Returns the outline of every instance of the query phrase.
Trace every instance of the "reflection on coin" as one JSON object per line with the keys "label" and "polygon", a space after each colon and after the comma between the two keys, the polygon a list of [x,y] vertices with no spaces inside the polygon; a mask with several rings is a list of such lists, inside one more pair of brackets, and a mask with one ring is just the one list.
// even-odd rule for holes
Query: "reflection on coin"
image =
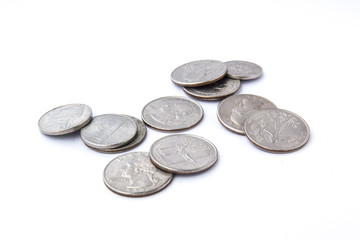
{"label": "reflection on coin", "polygon": [[310,130],[308,124],[299,116],[289,111],[280,109],[267,109],[255,113],[248,118],[245,124],[245,129],[246,135],[249,139],[252,142],[257,146],[265,150],[273,152],[288,152],[296,150],[302,147],[308,142],[310,135]]}
{"label": "reflection on coin", "polygon": [[183,90],[188,94],[194,97],[210,100],[215,100],[223,98],[228,96],[234,93],[239,90],[240,86],[240,81],[225,77],[225,78],[222,79],[214,83],[208,85],[197,87],[184,87]]}
{"label": "reflection on coin", "polygon": [[134,117],[130,116],[127,117],[129,117],[133,120],[134,120],[137,126],[137,134],[135,138],[129,143],[123,146],[115,148],[103,149],[99,149],[88,146],[91,149],[98,152],[105,153],[117,153],[127,151],[136,147],[137,146],[145,139],[147,130],[145,125],[144,122]]}
{"label": "reflection on coin", "polygon": [[273,108],[277,108],[273,103],[266,99],[262,97],[254,95],[246,94],[240,94],[238,95],[230,96],[219,103],[218,108],[217,115],[220,122],[227,128],[231,131],[240,134],[244,135],[245,133],[244,126],[246,119],[250,116],[255,112],[264,109]]}
{"label": "reflection on coin", "polygon": [[187,63],[176,68],[171,74],[171,80],[176,84],[187,87],[193,87],[206,85],[217,81],[225,76],[227,69],[226,65],[223,62],[215,60],[198,60],[200,61],[195,61]]}
{"label": "reflection on coin", "polygon": [[227,76],[234,79],[249,80],[255,79],[261,76],[262,74],[262,68],[258,65],[254,63],[243,61],[229,61],[224,63],[227,65]]}
{"label": "reflection on coin", "polygon": [[152,101],[145,106],[142,111],[142,118],[145,123],[151,127],[159,130],[170,131],[174,131],[187,129],[199,123],[203,116],[203,110],[201,106],[194,101],[184,97],[173,96],[169,97],[163,97]]}
{"label": "reflection on coin", "polygon": [[130,142],[135,137],[137,132],[137,128],[136,124],[132,119],[125,115],[111,114],[106,114],[94,117],[92,121],[85,127],[80,130],[81,137],[84,143],[90,147],[103,149],[108,148],[114,148],[122,146]]}
{"label": "reflection on coin", "polygon": [[74,132],[80,129],[91,121],[92,117],[92,112],[90,107],[84,104],[71,104],[67,105],[61,106],[51,110],[44,114],[40,119],[38,123],[39,128],[41,132],[47,135],[63,135],[69,133]]}
{"label": "reflection on coin", "polygon": [[173,174],[161,171],[152,164],[150,160],[149,153],[145,152],[130,152],[119,156],[111,161],[104,170],[103,178],[106,186],[112,191],[118,194],[131,197],[139,197],[151,195],[165,188],[171,181],[173,177]]}
{"label": "reflection on coin", "polygon": [[183,134],[177,134],[175,135],[170,135],[157,140],[151,147],[150,152],[151,160],[156,166],[165,171],[180,174],[191,174],[201,172],[209,168],[214,165],[218,157],[217,149],[211,142],[201,137],[193,135]]}

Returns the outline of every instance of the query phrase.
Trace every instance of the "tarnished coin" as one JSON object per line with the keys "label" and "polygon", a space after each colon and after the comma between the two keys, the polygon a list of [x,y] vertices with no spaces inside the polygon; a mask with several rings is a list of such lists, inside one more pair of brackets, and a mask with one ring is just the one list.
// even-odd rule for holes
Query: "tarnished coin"
{"label": "tarnished coin", "polygon": [[174,131],[187,129],[199,123],[203,116],[203,110],[201,106],[194,101],[184,97],[173,96],[169,97],[163,97],[152,101],[145,106],[142,111],[142,118],[145,123],[151,127],[159,130],[170,131]]}
{"label": "tarnished coin", "polygon": [[165,171],[177,174],[191,174],[201,172],[209,168],[214,165],[218,158],[217,148],[209,141],[201,137],[187,134],[177,134],[175,135],[170,135],[162,138],[153,143],[150,150],[150,154],[151,160],[156,166]]}
{"label": "tarnished coin", "polygon": [[64,105],[53,109],[44,114],[40,119],[38,123],[39,128],[41,132],[47,135],[62,135],[77,131],[90,122],[92,118],[92,111],[90,107],[84,104],[71,104],[67,105]]}
{"label": "tarnished coin", "polygon": [[243,61],[229,61],[224,63],[227,65],[227,76],[234,79],[249,80],[255,79],[261,76],[263,71],[261,67],[258,65],[254,63]]}
{"label": "tarnished coin", "polygon": [[239,90],[240,86],[240,81],[225,77],[225,78],[222,79],[214,83],[208,85],[197,87],[184,87],[183,90],[188,94],[194,97],[195,97],[208,100],[217,100],[228,96],[234,93]]}
{"label": "tarnished coin", "polygon": [[130,116],[127,117],[130,117],[136,123],[137,127],[137,134],[135,138],[129,143],[123,146],[115,148],[103,149],[99,149],[88,146],[91,149],[98,152],[105,153],[118,153],[122,152],[127,151],[136,147],[137,146],[145,139],[147,130],[145,125],[144,122],[134,117]]}
{"label": "tarnished coin", "polygon": [[112,160],[104,169],[103,177],[105,185],[112,191],[123,196],[134,197],[139,197],[151,195],[165,188],[171,181],[173,177],[173,174],[162,171],[154,166],[150,160],[149,153],[145,152],[130,152],[119,156]]}
{"label": "tarnished coin", "polygon": [[225,127],[234,132],[240,134],[245,135],[244,125],[247,118],[257,111],[264,109],[273,108],[277,108],[273,103],[266,99],[262,97],[254,95],[246,94],[240,94],[238,95],[230,96],[219,103],[218,108],[217,115],[219,120]]}
{"label": "tarnished coin", "polygon": [[310,130],[308,124],[299,116],[289,111],[281,109],[267,109],[255,113],[248,118],[245,124],[245,129],[246,135],[249,139],[249,140],[262,149],[273,152],[290,152],[299,149],[307,143],[310,137]]}
{"label": "tarnished coin", "polygon": [[187,87],[193,87],[206,85],[215,82],[219,80],[225,76],[227,69],[226,65],[223,62],[215,60],[198,60],[200,61],[195,61],[187,63],[176,68],[171,74],[171,80],[176,84]]}
{"label": "tarnished coin", "polygon": [[94,117],[92,121],[85,127],[80,130],[81,137],[84,143],[89,146],[95,148],[103,149],[110,148],[114,148],[122,146],[128,143],[134,139],[137,133],[137,127],[135,122],[129,117],[125,115],[115,114],[107,114]]}

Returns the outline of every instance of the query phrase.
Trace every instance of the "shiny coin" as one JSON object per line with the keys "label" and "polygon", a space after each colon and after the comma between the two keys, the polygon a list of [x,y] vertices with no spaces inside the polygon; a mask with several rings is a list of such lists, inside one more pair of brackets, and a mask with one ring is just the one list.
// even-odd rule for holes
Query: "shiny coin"
{"label": "shiny coin", "polygon": [[262,149],[273,152],[290,152],[299,149],[307,143],[310,137],[310,130],[308,124],[299,116],[289,111],[280,109],[267,109],[255,113],[248,118],[245,124],[245,129],[246,135],[249,139],[249,140]]}
{"label": "shiny coin", "polygon": [[201,106],[194,101],[184,97],[171,96],[173,97],[163,97],[152,101],[145,106],[142,111],[142,118],[145,123],[151,127],[161,130],[168,131],[174,131],[187,129],[199,123],[203,116],[203,110]]}
{"label": "shiny coin", "polygon": [[129,117],[125,115],[109,114],[95,116],[92,121],[85,127],[80,130],[81,137],[84,143],[89,146],[95,148],[103,149],[108,148],[114,148],[122,146],[128,143],[134,139],[137,133],[137,127],[135,122]]}
{"label": "shiny coin", "polygon": [[231,79],[226,77],[214,83],[208,85],[197,87],[184,87],[183,90],[188,94],[194,97],[195,97],[206,100],[217,100],[228,96],[234,93],[239,90],[240,86],[240,82],[239,80]]}
{"label": "shiny coin", "polygon": [[119,156],[111,161],[106,167],[104,171],[103,177],[105,185],[112,191],[118,194],[131,197],[139,197],[151,195],[165,188],[171,181],[173,177],[173,174],[162,171],[154,166],[150,160],[149,153],[145,152],[130,152]]}
{"label": "shiny coin", "polygon": [[92,118],[92,112],[90,107],[86,105],[82,104],[70,104],[68,105],[61,106],[51,110],[44,114],[40,119],[38,123],[39,128],[41,132],[47,135],[62,135],[77,131],[90,122]]}
{"label": "shiny coin", "polygon": [[137,146],[145,139],[147,130],[145,125],[144,122],[134,117],[130,116],[127,117],[129,117],[136,123],[137,127],[137,134],[135,138],[129,143],[123,146],[115,148],[103,149],[99,149],[88,146],[91,149],[98,152],[105,153],[118,153],[122,152],[127,151],[136,147]]}
{"label": "shiny coin", "polygon": [[243,61],[229,61],[224,63],[227,65],[227,76],[234,79],[249,80],[255,79],[261,76],[262,74],[262,68],[258,65],[254,63]]}
{"label": "shiny coin", "polygon": [[193,135],[183,134],[178,134],[176,135],[170,135],[157,140],[151,147],[150,152],[151,160],[156,166],[165,171],[177,174],[191,174],[201,172],[209,168],[214,165],[218,157],[217,149],[211,142],[201,137]]}
{"label": "shiny coin", "polygon": [[174,70],[171,74],[171,80],[176,84],[187,87],[193,87],[206,85],[215,82],[219,80],[225,76],[227,69],[226,65],[223,62],[215,60],[200,60],[198,61],[193,61],[180,66]]}
{"label": "shiny coin", "polygon": [[225,127],[234,132],[240,134],[245,135],[244,125],[247,118],[257,111],[270,108],[277,108],[273,103],[266,99],[262,97],[254,95],[246,94],[240,94],[238,95],[230,96],[219,103],[218,108],[217,115],[219,120]]}

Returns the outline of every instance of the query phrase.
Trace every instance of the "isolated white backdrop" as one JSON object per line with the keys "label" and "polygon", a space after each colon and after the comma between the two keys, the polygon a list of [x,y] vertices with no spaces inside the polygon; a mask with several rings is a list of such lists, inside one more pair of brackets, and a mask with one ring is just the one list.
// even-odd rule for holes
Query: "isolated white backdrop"
{"label": "isolated white backdrop", "polygon": [[[0,173],[1,196],[0,201],[1,239],[183,239],[360,239],[360,160],[358,150],[359,93],[358,95],[360,43],[360,2],[355,0],[251,1],[210,0],[154,1],[66,0],[62,1],[18,0],[1,0],[0,5],[0,35],[1,123],[2,127]],[[109,191],[102,182],[102,172],[106,164],[116,156],[97,153],[84,146],[77,133],[62,137],[48,137],[39,132],[37,122],[42,114],[57,106],[70,103],[85,103],[92,107],[94,115],[109,113],[124,113],[140,118],[142,107],[149,101],[162,96],[177,95],[185,96],[182,90],[170,82],[170,73],[176,66],[198,59],[237,60],[253,61],[263,67],[264,75],[260,79],[243,83],[239,93],[250,93],[266,97],[280,107],[297,113],[308,122],[312,134],[309,142],[302,150],[288,154],[271,154],[257,149],[244,137],[226,130],[216,119],[217,102],[200,101],[206,115],[198,126],[186,132],[202,136],[215,143],[219,152],[219,162],[208,171],[195,176],[177,176],[165,190],[153,196],[136,199],[119,196]],[[153,141],[167,134],[149,129],[147,138],[135,151],[148,151]]]}

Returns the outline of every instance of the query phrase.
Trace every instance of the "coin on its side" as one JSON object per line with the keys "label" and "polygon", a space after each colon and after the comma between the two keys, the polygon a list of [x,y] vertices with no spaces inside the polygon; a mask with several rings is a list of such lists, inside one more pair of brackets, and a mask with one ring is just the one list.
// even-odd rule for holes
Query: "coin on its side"
{"label": "coin on its side", "polygon": [[145,123],[149,126],[159,130],[168,131],[173,131],[184,130],[190,128],[199,123],[203,116],[203,110],[200,104],[190,99],[184,97],[174,96],[164,97],[156,99],[150,102],[143,108],[142,113],[142,118]]}
{"label": "coin on its side", "polygon": [[220,102],[218,106],[217,114],[218,118],[222,125],[231,131],[240,134],[245,135],[244,125],[247,118],[257,111],[264,109],[273,108],[278,108],[272,102],[262,97],[256,95],[246,94],[237,94],[239,95],[234,95],[227,98]]}
{"label": "coin on its side", "polygon": [[222,62],[217,60],[199,60],[184,64],[176,68],[171,74],[171,80],[176,84],[182,86],[189,87],[193,87],[206,85],[218,81],[226,75],[227,69],[226,65]]}
{"label": "coin on its side", "polygon": [[227,76],[234,79],[246,80],[250,80],[255,79],[261,76],[263,71],[261,67],[260,66],[256,64],[251,62],[241,61],[236,60],[234,61],[229,61],[224,63],[227,65]]}
{"label": "coin on its side", "polygon": [[176,134],[172,135],[166,136],[154,142],[150,149],[150,153],[151,161],[159,168],[165,171],[177,174],[192,174],[201,172],[206,170],[215,164],[218,158],[218,153],[216,148],[210,141],[198,136],[186,134]]}
{"label": "coin on its side", "polygon": [[136,147],[137,146],[145,139],[147,130],[145,125],[144,122],[134,117],[131,116],[127,116],[129,117],[133,120],[134,120],[137,126],[137,134],[135,138],[129,143],[123,146],[115,148],[101,149],[95,148],[88,146],[91,149],[98,152],[103,153],[118,153],[122,152],[127,151]]}
{"label": "coin on its side", "polygon": [[91,121],[92,117],[92,111],[90,107],[84,104],[67,104],[69,105],[64,105],[53,109],[44,114],[39,120],[38,125],[41,132],[47,135],[62,135],[74,132],[80,129],[86,125]]}
{"label": "coin on its side", "polygon": [[250,141],[260,148],[272,152],[290,152],[299,149],[307,143],[310,137],[310,130],[308,124],[298,115],[289,111],[281,109],[264,109],[266,110],[259,111],[250,116],[245,123],[245,132]]}
{"label": "coin on its side", "polygon": [[239,90],[241,84],[239,80],[237,80],[226,77],[214,83],[208,85],[197,87],[184,87],[183,90],[188,94],[194,97],[195,97],[206,100],[217,100],[228,96],[232,94],[233,94]]}
{"label": "coin on its side", "polygon": [[165,172],[155,167],[150,160],[149,152],[130,152],[121,155],[112,160],[104,169],[103,178],[105,185],[112,191],[123,196],[134,197],[141,197],[150,195],[158,192],[166,187],[170,183],[173,178],[173,174]]}
{"label": "coin on its side", "polygon": [[135,122],[129,117],[125,115],[119,114],[105,114],[103,115],[95,116],[91,122],[85,127],[80,130],[81,137],[84,143],[89,146],[95,148],[103,149],[108,148],[114,148],[119,147],[125,145],[134,139],[137,133],[137,127]]}

